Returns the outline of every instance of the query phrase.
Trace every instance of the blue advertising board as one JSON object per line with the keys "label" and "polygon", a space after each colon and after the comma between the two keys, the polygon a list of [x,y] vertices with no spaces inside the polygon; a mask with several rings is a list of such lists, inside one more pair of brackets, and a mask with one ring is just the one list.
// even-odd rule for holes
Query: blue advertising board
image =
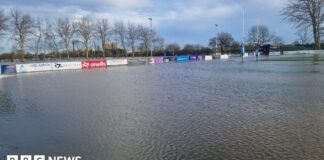
{"label": "blue advertising board", "polygon": [[16,72],[16,66],[14,65],[1,65],[1,74],[15,74]]}
{"label": "blue advertising board", "polygon": [[190,61],[198,61],[199,60],[198,56],[190,56]]}
{"label": "blue advertising board", "polygon": [[176,61],[176,57],[172,56],[165,56],[163,57],[165,62],[167,61],[169,62],[173,61]]}
{"label": "blue advertising board", "polygon": [[189,56],[177,56],[176,58],[176,62],[189,62],[190,60],[189,61]]}

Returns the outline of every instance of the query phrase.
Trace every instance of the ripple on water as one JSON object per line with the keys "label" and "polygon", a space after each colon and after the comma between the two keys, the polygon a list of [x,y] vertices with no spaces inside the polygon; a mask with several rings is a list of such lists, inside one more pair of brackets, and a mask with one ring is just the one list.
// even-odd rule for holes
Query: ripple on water
{"label": "ripple on water", "polygon": [[[19,146],[19,152],[29,152],[36,151],[48,153],[82,153],[85,159],[110,159],[115,160],[144,159],[194,159],[285,159],[298,160],[309,159],[313,160],[324,159],[324,71],[324,64],[317,65],[298,63],[249,62],[239,63],[235,61],[224,62],[212,61],[213,62],[173,64],[151,66],[125,67],[120,68],[116,67],[103,70],[72,72],[54,72],[50,74],[39,74],[31,76],[21,76],[5,79],[3,83],[12,97],[0,91],[0,124],[8,129],[0,133],[2,142]],[[28,140],[21,139],[16,140],[23,131]],[[7,147],[0,146],[3,154],[8,151]],[[1,123],[10,116],[10,123]],[[12,116],[15,112],[18,116]],[[16,102],[18,107],[16,111]]]}
{"label": "ripple on water", "polygon": [[1,91],[0,92],[0,119],[11,117],[15,112],[16,108],[14,103],[12,102],[11,97],[7,94]]}

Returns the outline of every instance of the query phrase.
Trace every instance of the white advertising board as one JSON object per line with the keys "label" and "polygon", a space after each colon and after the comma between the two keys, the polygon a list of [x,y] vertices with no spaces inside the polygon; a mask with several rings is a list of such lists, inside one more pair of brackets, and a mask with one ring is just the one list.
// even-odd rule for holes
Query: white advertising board
{"label": "white advertising board", "polygon": [[52,71],[52,63],[31,63],[29,64],[16,64],[16,67],[17,73],[20,73],[35,72],[48,71]]}
{"label": "white advertising board", "polygon": [[206,60],[204,61],[208,61],[213,60],[213,57],[210,55],[206,55],[204,59]]}
{"label": "white advertising board", "polygon": [[306,54],[324,54],[324,50],[302,50],[298,51],[285,51],[284,50],[283,55],[291,55]]}
{"label": "white advertising board", "polygon": [[109,59],[111,60],[107,60],[107,65],[110,66],[125,65],[129,64],[128,63],[128,60],[126,59]]}
{"label": "white advertising board", "polygon": [[282,54],[279,52],[269,52],[269,56],[280,56]]}
{"label": "white advertising board", "polygon": [[69,70],[82,69],[82,67],[81,62],[55,62],[57,63],[52,63],[52,67],[54,71],[65,70]]}
{"label": "white advertising board", "polygon": [[229,55],[221,55],[220,59],[222,60],[226,60],[229,59]]}

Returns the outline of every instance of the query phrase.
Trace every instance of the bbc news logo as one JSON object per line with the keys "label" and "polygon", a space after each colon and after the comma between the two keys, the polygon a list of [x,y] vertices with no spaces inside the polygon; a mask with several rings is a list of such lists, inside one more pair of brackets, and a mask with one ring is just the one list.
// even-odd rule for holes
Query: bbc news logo
{"label": "bbc news logo", "polygon": [[21,156],[17,155],[7,155],[7,160],[81,160],[81,156],[50,156],[46,157],[45,155],[19,155]]}

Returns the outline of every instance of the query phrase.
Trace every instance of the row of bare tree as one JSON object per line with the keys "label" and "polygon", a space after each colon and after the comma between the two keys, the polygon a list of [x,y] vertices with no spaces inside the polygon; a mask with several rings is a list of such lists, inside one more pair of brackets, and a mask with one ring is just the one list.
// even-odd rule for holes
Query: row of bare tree
{"label": "row of bare tree", "polygon": [[10,14],[6,15],[4,11],[0,9],[0,37],[6,34],[11,35],[10,41],[11,39],[14,43],[14,48],[19,54],[23,61],[26,50],[31,49],[35,54],[37,58],[40,53],[52,53],[53,57],[58,54],[58,58],[62,58],[61,52],[64,52],[68,59],[70,57],[71,47],[75,50],[75,47],[83,49],[86,58],[88,58],[91,48],[94,50],[98,48],[96,42],[100,43],[100,47],[104,57],[108,56],[105,47],[108,43],[117,45],[116,48],[121,47],[124,55],[128,56],[128,49],[134,57],[136,52],[144,52],[148,57],[149,50],[163,51],[165,47],[165,43],[164,39],[156,35],[156,33],[148,27],[129,22],[126,24],[122,21],[116,21],[112,24],[106,19],[99,19],[94,21],[89,17],[83,17],[80,19],[71,19],[67,17],[63,17],[56,19],[53,21],[43,19],[39,17],[35,19],[28,14],[22,12],[18,9],[11,9]]}
{"label": "row of bare tree", "polygon": [[[261,25],[256,25],[258,26],[253,26],[249,29],[247,39],[244,40],[244,45],[249,48],[253,45],[255,49],[257,46],[261,46],[266,44],[270,44],[277,47],[284,44],[282,43],[284,43],[281,37],[276,35],[275,33],[270,31],[270,30],[267,26]],[[223,54],[225,51],[235,51],[240,50],[240,46],[242,42],[235,41],[233,37],[230,33],[225,32],[221,32],[216,35],[216,37],[211,38],[209,42],[210,47],[215,49],[220,48],[220,52]],[[249,51],[251,51],[251,49],[250,48]]]}
{"label": "row of bare tree", "polygon": [[[150,50],[160,51],[168,51],[174,53],[181,48],[176,44],[171,44],[165,49],[165,44],[164,39],[159,37],[148,27],[128,22],[126,24],[122,21],[116,21],[112,24],[106,19],[101,19],[94,21],[88,17],[84,17],[76,20],[65,17],[60,18],[53,21],[39,18],[35,19],[17,9],[12,9],[10,13],[6,14],[3,10],[0,10],[0,37],[6,34],[11,35],[10,38],[13,42],[15,50],[20,54],[22,60],[27,49],[33,49],[36,55],[40,53],[53,53],[53,58],[56,54],[60,59],[63,50],[69,59],[70,56],[71,46],[84,50],[85,57],[89,57],[89,51],[92,45],[95,49],[97,47],[91,43],[99,42],[103,53],[104,58],[107,54],[104,46],[109,42],[113,42],[120,46],[116,48],[122,48],[122,51],[126,57],[129,49],[133,57],[139,51],[148,56]],[[303,44],[308,43],[308,30],[312,31],[313,41],[316,47],[320,49],[321,43],[321,37],[324,33],[323,31],[324,17],[324,0],[291,0],[283,10],[282,14],[287,21],[295,24],[297,29],[299,29],[298,36],[301,37],[297,40]],[[269,31],[268,27],[262,26],[255,26],[250,29],[248,39],[249,43],[254,43],[258,45],[271,41],[274,43],[281,43],[282,39]],[[226,48],[229,44],[235,44],[231,35],[227,33],[221,33],[210,40],[210,46],[215,46],[217,41],[222,42],[219,45]]]}
{"label": "row of bare tree", "polygon": [[[312,33],[313,37],[313,41],[317,49],[321,49],[321,38],[324,34],[324,0],[289,0],[289,1],[285,8],[283,9],[282,14],[285,20],[294,24],[298,30],[296,33],[298,37],[295,43],[304,45],[309,43],[308,34],[309,29]],[[248,38],[248,44],[254,44],[255,46],[259,46],[267,43],[277,45],[283,42],[281,37],[277,36],[273,33],[271,33],[267,27],[262,25],[257,25],[259,26],[254,26],[250,28]],[[232,45],[234,40],[230,33],[220,33],[215,37],[211,39],[209,45],[215,47],[219,43],[221,50]]]}

